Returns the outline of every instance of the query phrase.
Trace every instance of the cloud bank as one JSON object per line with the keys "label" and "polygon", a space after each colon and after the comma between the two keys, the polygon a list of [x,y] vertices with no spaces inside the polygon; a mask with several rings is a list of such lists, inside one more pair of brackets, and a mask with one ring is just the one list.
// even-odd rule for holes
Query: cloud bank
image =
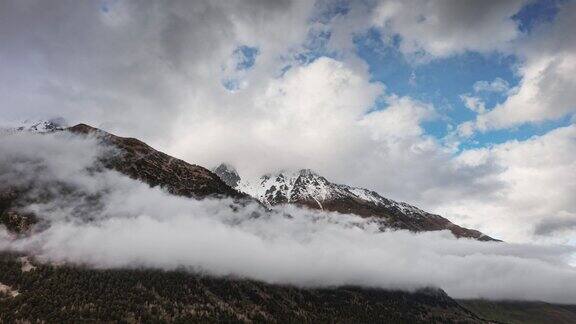
{"label": "cloud bank", "polygon": [[47,190],[55,198],[30,205],[29,210],[36,212],[47,227],[26,237],[17,238],[0,228],[0,249],[27,252],[47,262],[70,262],[99,268],[146,267],[165,269],[186,269],[218,276],[231,276],[306,287],[352,285],[409,290],[427,286],[441,287],[455,298],[476,298],[536,300],[571,303],[576,302],[576,270],[567,264],[574,249],[567,247],[478,242],[471,240],[457,240],[448,232],[415,234],[404,231],[379,232],[377,224],[368,219],[289,207],[268,213],[255,204],[235,209],[230,209],[231,201],[206,199],[201,201],[169,195],[159,188],[153,188],[112,171],[98,168],[98,156],[116,153],[95,140],[61,133],[48,135],[19,134],[0,138],[0,176],[2,182],[22,187],[33,184],[34,189],[28,197],[45,196]]}

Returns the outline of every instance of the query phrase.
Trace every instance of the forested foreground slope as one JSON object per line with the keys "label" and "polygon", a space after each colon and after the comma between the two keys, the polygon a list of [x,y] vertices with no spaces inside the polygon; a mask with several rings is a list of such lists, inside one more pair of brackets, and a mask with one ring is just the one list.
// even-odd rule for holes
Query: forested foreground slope
{"label": "forested foreground slope", "polygon": [[1,254],[0,259],[0,283],[11,288],[11,293],[1,293],[0,304],[0,322],[11,323],[18,321],[44,321],[52,323],[75,323],[87,321],[110,322],[290,322],[418,323],[487,323],[439,290],[427,289],[412,293],[348,287],[329,289],[308,289],[267,284],[253,281],[228,278],[217,278],[195,275],[185,271],[133,270],[98,270],[69,266],[57,266],[34,264],[35,268],[23,268],[23,260],[12,254]]}

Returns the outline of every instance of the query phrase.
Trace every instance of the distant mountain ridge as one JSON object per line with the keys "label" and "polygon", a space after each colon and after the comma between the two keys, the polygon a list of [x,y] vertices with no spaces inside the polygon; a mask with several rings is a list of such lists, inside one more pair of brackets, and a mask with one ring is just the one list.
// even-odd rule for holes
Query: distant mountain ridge
{"label": "distant mountain ridge", "polygon": [[457,237],[471,238],[489,242],[494,239],[478,231],[461,227],[441,216],[426,212],[416,207],[403,202],[399,202],[383,197],[376,192],[367,189],[332,183],[322,176],[309,169],[303,169],[296,171],[286,171],[264,175],[255,180],[243,180],[232,165],[223,163],[213,170],[222,180],[232,187],[253,197],[269,207],[285,204],[293,204],[310,208],[336,212],[356,214],[362,217],[374,217],[381,221],[383,227],[398,229],[405,229],[417,232],[426,231],[449,230]]}
{"label": "distant mountain ridge", "polygon": [[57,118],[49,120],[26,120],[15,124],[3,125],[3,127],[0,127],[0,134],[10,134],[18,132],[25,131],[36,133],[47,133],[64,130],[66,127],[66,122],[61,118]]}
{"label": "distant mountain ridge", "polygon": [[105,167],[116,170],[123,174],[146,183],[151,186],[163,186],[170,194],[194,198],[203,198],[208,196],[229,197],[239,199],[249,198],[249,196],[241,193],[229,186],[217,176],[206,168],[183,161],[156,150],[138,139],[118,136],[85,124],[79,124],[67,128],[63,119],[56,119],[50,120],[43,120],[25,121],[20,124],[2,128],[2,133],[9,135],[20,132],[28,132],[42,134],[65,131],[80,135],[94,135],[105,144],[119,149],[119,155],[101,157]]}

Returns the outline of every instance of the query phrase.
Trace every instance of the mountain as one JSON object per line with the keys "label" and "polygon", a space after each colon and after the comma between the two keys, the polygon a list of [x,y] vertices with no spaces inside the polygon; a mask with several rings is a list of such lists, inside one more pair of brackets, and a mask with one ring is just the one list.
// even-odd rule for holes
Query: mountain
{"label": "mountain", "polygon": [[271,207],[284,204],[293,204],[309,208],[358,215],[362,217],[372,217],[380,221],[384,228],[403,229],[418,232],[426,231],[449,230],[457,237],[473,238],[483,241],[490,241],[494,239],[476,230],[468,229],[454,224],[445,218],[422,210],[406,203],[385,198],[374,191],[330,182],[324,177],[308,169],[304,169],[294,172],[281,172],[274,174],[267,174],[255,180],[243,180],[234,168],[227,164],[222,164],[213,170],[224,181],[232,187],[257,199],[266,205]]}
{"label": "mountain", "polygon": [[[147,269],[121,269],[101,270],[66,264],[53,265],[38,261],[31,256],[0,251],[0,323],[25,322],[61,323],[66,322],[333,322],[371,323],[376,322],[413,323],[486,323],[490,322],[472,312],[437,288],[409,292],[350,287],[311,289],[269,284],[237,278],[216,278],[184,271],[163,271]],[[152,186],[161,186],[171,194],[197,199],[208,197],[229,197],[240,203],[253,200],[247,191],[270,208],[283,203],[293,203],[311,208],[355,213],[361,216],[380,218],[384,227],[406,228],[416,231],[434,229],[450,223],[439,216],[429,214],[409,205],[386,199],[369,190],[334,184],[309,170],[263,177],[260,182],[249,185],[228,165],[216,169],[218,175],[200,166],[191,164],[163,153],[136,139],[121,137],[84,124],[80,124],[69,128],[46,128],[48,132],[65,131],[82,136],[89,134],[118,149],[119,154],[103,157],[102,165]],[[29,229],[37,222],[35,215],[21,213],[19,208],[34,201],[21,201],[24,189],[11,187],[0,182],[0,224],[19,235],[30,235]],[[21,130],[36,132],[37,128]]]}
{"label": "mountain", "polygon": [[15,125],[6,125],[0,128],[0,134],[8,134],[25,131],[36,133],[47,133],[64,130],[66,122],[61,118],[56,118],[49,120],[26,120]]}
{"label": "mountain", "polygon": [[[158,151],[138,139],[117,136],[82,123],[69,128],[62,128],[50,122],[33,123],[28,127],[18,127],[16,131],[30,131],[34,133],[46,133],[58,131],[66,131],[80,135],[91,135],[96,136],[104,143],[118,149],[119,154],[102,157],[102,164],[106,167],[117,171],[131,178],[144,182],[152,187],[160,186],[170,193],[176,195],[199,199],[207,197],[230,197],[239,202],[252,200],[247,194],[241,193],[227,185],[215,174],[203,167],[191,164]],[[27,232],[37,221],[37,217],[30,213],[24,213],[20,211],[24,204],[30,203],[21,199],[26,190],[31,190],[36,188],[13,188],[0,183],[0,224],[4,224],[9,230],[18,233]]]}
{"label": "mountain", "polygon": [[85,135],[90,134],[98,136],[103,142],[120,149],[121,155],[105,157],[103,162],[106,167],[116,170],[132,178],[144,182],[153,187],[160,186],[167,190],[171,194],[193,198],[216,197],[229,197],[237,199],[251,199],[248,195],[237,191],[229,186],[214,173],[203,167],[183,161],[156,150],[138,139],[117,136],[84,124],[79,124],[66,130],[70,132]]}
{"label": "mountain", "polygon": [[[236,278],[214,278],[182,271],[132,270],[100,270],[65,264],[53,265],[39,262],[29,256],[0,252],[0,322],[78,322],[85,321],[160,322],[194,322],[217,321],[248,322],[255,321],[278,322],[375,322],[391,321],[400,323],[429,322],[447,322],[480,323],[485,322],[438,289],[426,289],[414,292],[391,291],[353,287],[310,289],[268,284]],[[84,124],[64,129],[46,127],[48,132],[65,131],[81,136],[90,135],[118,149],[119,153],[102,157],[101,165],[153,186],[160,186],[171,194],[197,199],[208,197],[229,197],[240,203],[254,200],[248,194],[240,192],[228,185],[240,181],[232,175],[222,180],[219,176],[200,166],[191,164],[163,153],[136,139],[121,137]],[[18,208],[34,202],[20,199],[28,188],[14,188],[0,183],[0,224],[19,235],[30,235],[30,230],[38,220],[34,214],[22,214]],[[37,131],[33,129],[23,128],[18,131]],[[40,199],[55,199],[49,195]],[[218,172],[222,175],[225,170],[221,168]]]}
{"label": "mountain", "polygon": [[[115,170],[132,178],[146,183],[152,187],[161,186],[171,194],[193,198],[216,197],[229,197],[237,199],[251,199],[247,194],[241,193],[229,186],[216,175],[207,169],[200,166],[191,164],[156,150],[140,140],[133,138],[121,137],[90,126],[85,124],[79,124],[72,127],[64,127],[62,121],[57,119],[48,121],[26,121],[20,125],[1,129],[5,135],[20,132],[29,132],[42,134],[61,131],[65,131],[80,135],[94,135],[103,143],[117,148],[121,154],[102,157],[102,162],[105,167]],[[5,189],[4,196],[9,196],[15,193]]]}

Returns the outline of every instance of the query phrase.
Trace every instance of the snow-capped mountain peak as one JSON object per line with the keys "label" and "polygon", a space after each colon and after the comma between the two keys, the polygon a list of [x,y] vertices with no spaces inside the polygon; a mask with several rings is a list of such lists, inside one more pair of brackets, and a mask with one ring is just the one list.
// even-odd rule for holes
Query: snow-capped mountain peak
{"label": "snow-capped mountain peak", "polygon": [[367,189],[332,183],[324,177],[309,169],[303,169],[296,171],[284,171],[266,174],[255,180],[242,179],[234,168],[227,164],[222,164],[213,171],[224,180],[234,178],[236,185],[229,184],[235,189],[248,194],[269,206],[306,201],[315,202],[322,209],[322,202],[342,198],[352,198],[374,204],[387,206],[398,209],[414,217],[422,216],[427,213],[415,207],[403,202],[397,202],[383,197],[377,193]]}
{"label": "snow-capped mountain peak", "polygon": [[238,190],[248,194],[269,206],[287,203],[292,203],[305,200],[316,202],[322,209],[321,201],[328,199],[335,194],[336,187],[323,177],[308,169],[303,169],[296,171],[283,171],[272,174],[266,174],[257,179],[251,180],[241,179],[235,188]]}
{"label": "snow-capped mountain peak", "polygon": [[66,126],[66,121],[62,118],[56,118],[48,120],[25,120],[21,122],[16,122],[3,125],[1,128],[4,133],[12,133],[26,131],[36,133],[48,133],[60,130],[63,130]]}
{"label": "snow-capped mountain peak", "polygon": [[285,204],[291,204],[329,211],[354,214],[364,217],[371,217],[376,219],[385,227],[404,229],[416,231],[438,230],[449,229],[457,236],[471,237],[484,240],[493,240],[480,232],[459,227],[441,216],[429,213],[409,204],[388,199],[373,191],[367,189],[332,183],[324,177],[309,169],[303,169],[296,171],[283,171],[267,174],[255,179],[242,179],[233,167],[227,164],[223,164],[214,169],[215,173],[230,186],[239,191],[249,195],[270,207]]}

